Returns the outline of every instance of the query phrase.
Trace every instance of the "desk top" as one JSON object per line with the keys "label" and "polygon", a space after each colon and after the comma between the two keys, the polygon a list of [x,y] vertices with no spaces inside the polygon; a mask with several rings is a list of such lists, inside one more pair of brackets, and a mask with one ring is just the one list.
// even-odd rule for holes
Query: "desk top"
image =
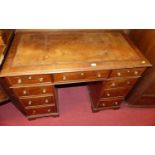
{"label": "desk top", "polygon": [[28,74],[43,74],[52,73],[71,72],[76,71],[99,70],[103,70],[125,68],[151,66],[150,64],[132,43],[128,39],[124,34],[117,32],[87,32],[83,31],[81,32],[77,32],[74,30],[65,33],[61,31],[54,31],[32,32],[17,32],[5,63],[0,75],[1,76],[25,75]]}

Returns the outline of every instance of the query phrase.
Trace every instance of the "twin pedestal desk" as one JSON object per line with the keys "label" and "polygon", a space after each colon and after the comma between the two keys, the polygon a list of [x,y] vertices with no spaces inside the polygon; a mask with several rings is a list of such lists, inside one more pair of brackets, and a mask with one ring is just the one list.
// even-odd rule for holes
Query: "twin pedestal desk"
{"label": "twin pedestal desk", "polygon": [[50,31],[38,31],[16,32],[13,42],[0,74],[1,79],[1,83],[15,105],[28,119],[32,119],[47,116],[58,116],[59,112],[57,88],[58,85],[73,83],[80,83],[85,82],[87,85],[91,100],[92,101],[90,105],[93,112],[105,109],[112,108],[116,109],[120,107],[125,98],[146,69],[146,68],[151,66],[147,60],[132,43],[125,34],[118,32],[88,31],[80,31],[72,30],[68,31],[52,30]]}

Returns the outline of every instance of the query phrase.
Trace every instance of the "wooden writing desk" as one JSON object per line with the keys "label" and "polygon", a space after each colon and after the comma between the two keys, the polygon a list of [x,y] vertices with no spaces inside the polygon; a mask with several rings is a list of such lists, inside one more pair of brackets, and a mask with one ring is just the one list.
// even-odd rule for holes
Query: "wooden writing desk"
{"label": "wooden writing desk", "polygon": [[90,93],[90,97],[92,101],[91,106],[93,111],[97,111],[108,108],[119,108],[122,102],[137,80],[150,64],[137,49],[128,39],[125,35],[118,32],[88,31],[75,31],[77,30],[68,31],[50,30],[52,31],[34,32],[20,32],[16,33],[11,49],[0,74],[2,83],[7,90],[16,106],[30,119],[45,116],[58,116],[58,104],[57,85],[60,85],[70,83],[75,83],[88,82],[88,89]]}

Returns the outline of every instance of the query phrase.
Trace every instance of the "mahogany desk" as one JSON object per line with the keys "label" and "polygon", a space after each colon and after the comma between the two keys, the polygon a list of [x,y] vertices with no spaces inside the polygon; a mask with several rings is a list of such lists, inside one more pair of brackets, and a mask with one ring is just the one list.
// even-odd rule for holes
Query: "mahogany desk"
{"label": "mahogany desk", "polygon": [[19,108],[22,113],[30,119],[45,116],[58,116],[59,112],[57,88],[57,85],[61,85],[71,83],[76,83],[87,82],[91,100],[92,101],[91,106],[93,111],[97,111],[109,108],[119,108],[126,96],[147,67],[151,66],[147,60],[130,41],[125,35],[119,32],[87,31],[80,31],[76,30],[66,31],[52,30],[50,31],[31,32],[33,31],[25,32],[16,32],[15,37],[7,58],[1,71],[0,75],[2,83],[15,105]]}

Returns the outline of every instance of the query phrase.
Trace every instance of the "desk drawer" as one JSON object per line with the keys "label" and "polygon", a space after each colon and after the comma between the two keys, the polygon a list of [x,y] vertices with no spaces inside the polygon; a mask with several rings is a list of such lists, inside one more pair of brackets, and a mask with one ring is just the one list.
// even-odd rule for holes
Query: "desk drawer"
{"label": "desk drawer", "polygon": [[111,80],[103,82],[103,85],[105,89],[113,88],[124,87],[130,87],[134,85],[136,83],[137,79],[138,78],[133,78],[131,79],[125,79]]}
{"label": "desk drawer", "polygon": [[105,90],[102,92],[102,96],[100,97],[105,98],[118,97],[125,97],[129,91],[131,89],[129,88],[117,88],[119,89],[116,88],[114,89]]}
{"label": "desk drawer", "polygon": [[90,72],[80,72],[64,73],[54,74],[54,82],[58,82],[73,81],[80,81],[91,80],[96,79],[94,80],[105,78],[107,78],[109,74],[109,71],[92,71]]}
{"label": "desk drawer", "polygon": [[122,104],[123,99],[121,98],[115,98],[117,99],[112,99],[104,100],[100,101],[98,106],[99,108],[106,107],[116,106],[120,106],[121,102]]}
{"label": "desk drawer", "polygon": [[15,94],[19,96],[26,96],[37,95],[52,94],[53,94],[54,91],[52,86],[36,86],[32,87],[24,87],[16,88],[12,88]]}
{"label": "desk drawer", "polygon": [[54,96],[40,96],[42,97],[28,98],[20,99],[20,100],[23,105],[23,106],[27,107],[32,106],[45,105],[50,104],[51,106],[55,106],[56,104],[55,103]]}
{"label": "desk drawer", "polygon": [[26,76],[19,76],[9,77],[7,78],[10,84],[13,85],[18,85],[29,84],[44,83],[48,82],[50,83],[52,82],[52,78],[51,75],[30,75]]}
{"label": "desk drawer", "polygon": [[49,106],[47,107],[36,108],[28,109],[26,111],[27,115],[38,115],[43,114],[56,113],[57,111],[57,110],[56,106]]}
{"label": "desk drawer", "polygon": [[140,76],[141,76],[141,75],[145,70],[145,68],[134,68],[130,69],[123,69],[113,70],[110,76],[111,78],[116,77],[130,77],[137,76],[135,77]]}

